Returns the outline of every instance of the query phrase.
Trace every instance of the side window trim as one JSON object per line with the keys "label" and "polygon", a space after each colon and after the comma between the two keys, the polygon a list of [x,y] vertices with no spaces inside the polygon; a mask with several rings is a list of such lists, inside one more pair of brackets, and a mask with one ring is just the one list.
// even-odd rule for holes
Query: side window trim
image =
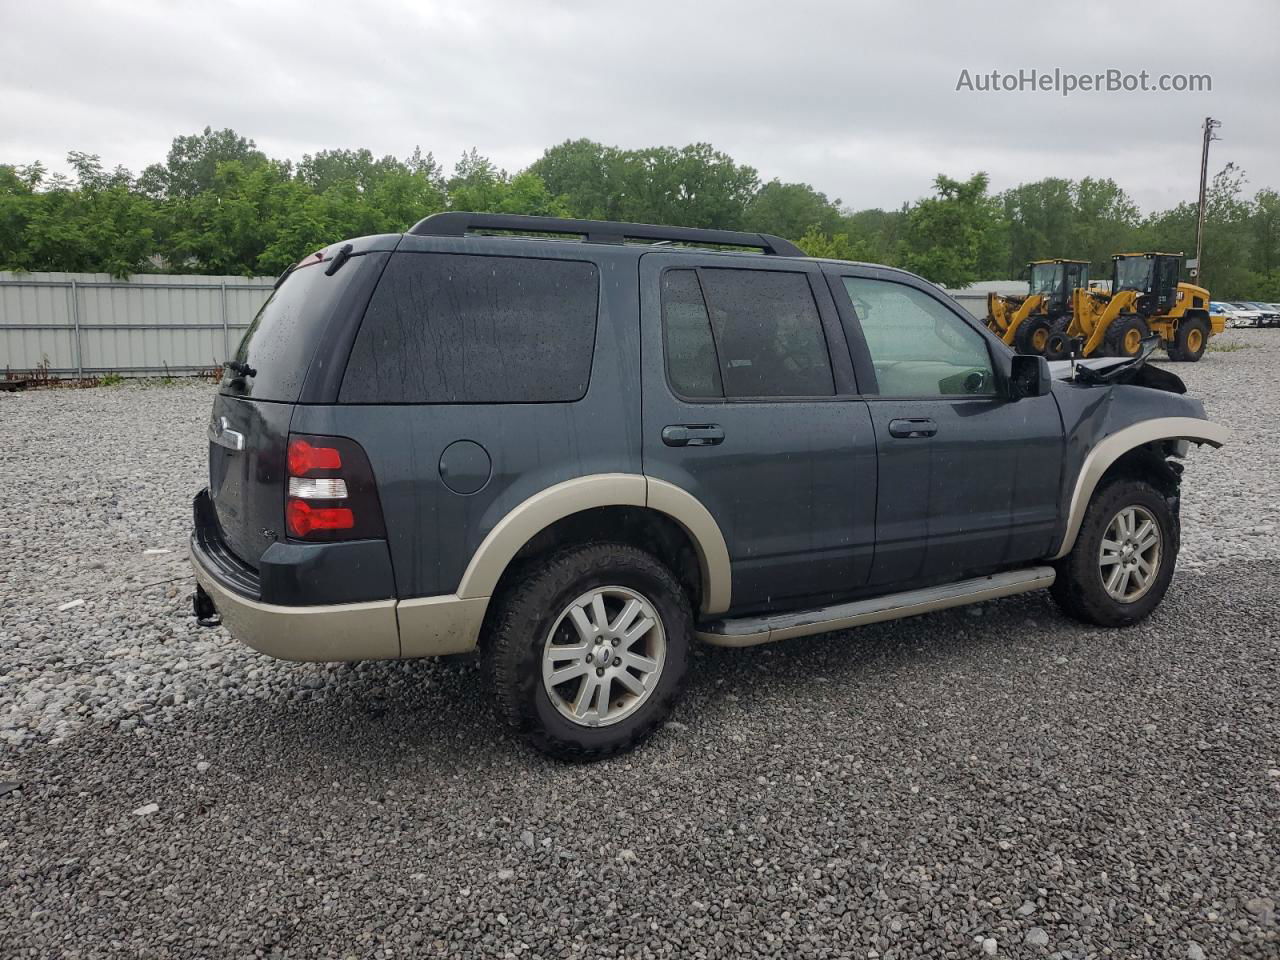
{"label": "side window trim", "polygon": [[994,388],[998,382],[1000,367],[995,356],[992,335],[969,314],[923,286],[908,282],[886,270],[833,267],[827,274],[828,284],[834,297],[838,292],[844,296],[835,298],[847,311],[846,333],[849,337],[851,351],[856,350],[854,365],[860,376],[866,375],[874,386],[874,393],[868,391],[866,399],[902,400],[969,400],[990,402],[999,399],[998,389],[982,394],[969,394],[903,395],[882,393],[861,320],[845,283],[845,279],[891,283],[922,293],[949,315],[955,318],[976,335],[986,351]]}
{"label": "side window trim", "polygon": [[[820,281],[822,275],[820,270],[803,266],[790,268],[770,263],[757,266],[726,264],[690,257],[688,263],[671,262],[663,265],[655,279],[659,297],[659,315],[663,360],[662,364],[664,380],[672,396],[684,403],[699,404],[844,401],[862,398],[858,376],[848,355],[849,349],[839,307],[832,294]],[[710,318],[711,302],[707,295],[703,272],[708,269],[741,270],[762,269],[766,272],[797,274],[805,277],[818,315],[834,387],[834,394],[813,395],[742,397],[732,396],[692,397],[680,393],[672,382],[668,360],[669,347],[663,300],[664,277],[672,271],[689,270],[695,274],[704,305],[707,310],[713,348],[717,365],[720,369],[719,345]]]}
{"label": "side window trim", "polygon": [[863,396],[871,398],[879,397],[879,385],[869,349],[849,293],[843,282],[843,277],[857,275],[849,271],[824,271],[829,293],[835,303],[854,373]]}

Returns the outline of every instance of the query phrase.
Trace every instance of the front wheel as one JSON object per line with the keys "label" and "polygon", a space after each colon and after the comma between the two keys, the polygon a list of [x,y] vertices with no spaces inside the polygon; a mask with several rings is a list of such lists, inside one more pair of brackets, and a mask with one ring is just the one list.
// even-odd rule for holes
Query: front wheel
{"label": "front wheel", "polygon": [[1111,482],[1097,492],[1089,506],[1073,549],[1057,563],[1057,577],[1050,592],[1066,614],[1085,622],[1108,627],[1129,626],[1147,617],[1163,599],[1174,573],[1180,538],[1178,521],[1167,499],[1150,482],[1124,479]]}
{"label": "front wheel", "polygon": [[1209,337],[1209,326],[1203,319],[1196,317],[1184,320],[1177,325],[1174,342],[1169,346],[1168,352],[1171,360],[1183,362],[1196,362],[1203,356]]}
{"label": "front wheel", "polygon": [[1052,332],[1052,324],[1048,317],[1041,315],[1034,315],[1023,320],[1014,336],[1014,344],[1016,351],[1021,354],[1044,355]]}
{"label": "front wheel", "polygon": [[1107,352],[1110,356],[1130,358],[1135,357],[1140,353],[1143,341],[1150,335],[1150,329],[1144,318],[1136,314],[1120,315],[1113,321],[1104,338]]}
{"label": "front wheel", "polygon": [[498,599],[485,647],[500,716],[544,752],[565,759],[589,760],[602,758],[638,745],[665,719],[682,690],[693,629],[690,600],[673,574],[651,554],[625,544],[598,543],[565,549],[534,565]]}

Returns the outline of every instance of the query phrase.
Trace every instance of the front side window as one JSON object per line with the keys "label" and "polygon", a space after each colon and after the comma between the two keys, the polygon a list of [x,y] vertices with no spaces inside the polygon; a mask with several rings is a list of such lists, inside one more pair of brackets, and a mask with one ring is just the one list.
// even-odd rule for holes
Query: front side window
{"label": "front side window", "polygon": [[987,345],[982,335],[932,297],[914,287],[890,281],[845,277],[844,282],[864,335],[877,378],[880,395],[890,397],[990,396],[995,394],[994,374]]}
{"label": "front side window", "polygon": [[1116,260],[1114,290],[1133,290],[1141,292],[1146,292],[1150,290],[1152,283],[1152,272],[1153,262],[1150,258],[1142,257],[1129,257]]}
{"label": "front side window", "polygon": [[766,398],[773,397],[830,397],[835,393],[831,364],[821,320],[806,274],[776,271],[709,268],[669,270],[663,280],[663,315],[669,380],[677,393],[687,397]]}
{"label": "front side window", "polygon": [[585,395],[589,381],[596,334],[599,282],[596,267],[592,263],[562,260],[425,253],[397,253],[392,257],[372,297],[351,352],[340,395],[343,403],[512,403],[577,401]]}
{"label": "front side window", "polygon": [[1058,264],[1049,263],[1047,264],[1033,264],[1031,274],[1030,293],[1050,295],[1058,293],[1061,287],[1062,269]]}

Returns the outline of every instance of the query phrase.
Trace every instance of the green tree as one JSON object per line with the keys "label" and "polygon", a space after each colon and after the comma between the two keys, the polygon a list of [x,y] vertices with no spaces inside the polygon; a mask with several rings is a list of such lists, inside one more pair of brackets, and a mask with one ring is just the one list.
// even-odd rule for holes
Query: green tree
{"label": "green tree", "polygon": [[569,210],[563,199],[552,194],[539,176],[528,171],[512,176],[497,168],[473,148],[461,158],[455,169],[454,177],[447,184],[449,207],[456,210],[547,216],[569,216]]}
{"label": "green tree", "polygon": [[762,185],[747,202],[743,217],[743,225],[746,229],[794,238],[802,236],[813,227],[824,233],[833,234],[841,228],[840,200],[830,201],[826,195],[803,183],[784,183],[776,179]]}
{"label": "green tree", "polygon": [[165,164],[148,166],[140,178],[140,185],[144,191],[156,196],[189,198],[213,187],[219,164],[237,162],[247,171],[268,161],[266,156],[256,148],[254,141],[241,136],[229,128],[215,131],[207,125],[201,134],[177,137],[173,140]]}
{"label": "green tree", "polygon": [[553,195],[563,197],[571,216],[587,219],[610,219],[616,215],[617,192],[611,180],[621,162],[621,151],[587,139],[568,140],[544,151],[543,155],[529,167],[529,172],[539,177]]}
{"label": "green tree", "polygon": [[809,256],[823,258],[850,261],[868,261],[870,257],[870,246],[864,241],[852,239],[848,233],[827,234],[823,232],[819,226],[814,224],[797,241],[798,246]]}
{"label": "green tree", "polygon": [[977,280],[994,276],[1006,266],[1007,229],[998,203],[987,194],[988,176],[980,172],[964,181],[955,180],[940,173],[935,180],[936,196],[920,200],[908,213],[903,236],[903,261],[906,268],[934,282],[947,287],[962,287]]}
{"label": "green tree", "polygon": [[13,228],[0,243],[0,258],[7,269],[104,272],[119,276],[150,269],[149,257],[153,251],[158,215],[154,202],[139,193],[129,171],[119,167],[106,172],[97,156],[74,151],[66,158],[74,173],[74,178],[56,177],[46,179],[41,166],[0,168],[0,221]]}

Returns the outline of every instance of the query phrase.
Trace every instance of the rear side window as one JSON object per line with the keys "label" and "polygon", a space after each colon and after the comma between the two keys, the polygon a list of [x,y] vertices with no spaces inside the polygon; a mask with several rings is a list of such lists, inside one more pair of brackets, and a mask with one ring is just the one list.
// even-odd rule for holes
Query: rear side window
{"label": "rear side window", "polygon": [[349,359],[340,394],[341,403],[504,403],[576,401],[586,394],[595,342],[599,284],[596,266],[587,262],[465,255],[401,253],[391,259],[370,302]]}
{"label": "rear side window", "polygon": [[834,396],[835,390],[829,355],[819,313],[805,274],[776,271],[713,268],[669,271],[663,279],[663,310],[668,372],[673,389],[681,396],[743,398]]}

